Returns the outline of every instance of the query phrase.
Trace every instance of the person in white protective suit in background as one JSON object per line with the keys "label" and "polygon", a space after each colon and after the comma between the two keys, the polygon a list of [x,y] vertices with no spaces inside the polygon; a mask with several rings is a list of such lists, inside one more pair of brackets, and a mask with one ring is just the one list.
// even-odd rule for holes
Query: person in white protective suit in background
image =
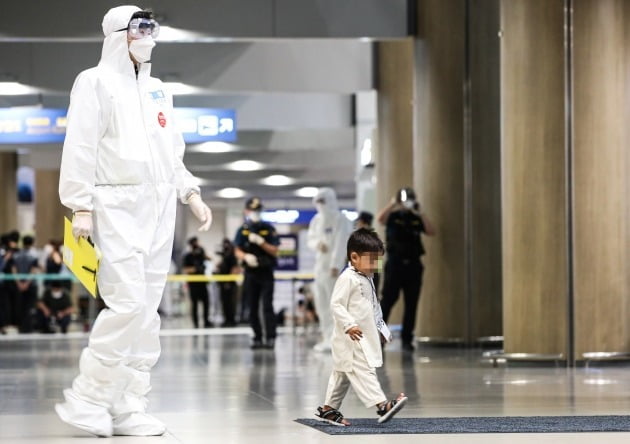
{"label": "person in white protective suit in background", "polygon": [[346,264],[347,258],[346,246],[351,230],[351,223],[338,208],[336,195],[333,189],[325,187],[319,190],[313,201],[318,213],[310,221],[307,238],[308,246],[316,252],[314,275],[314,300],[322,336],[322,340],[313,347],[315,351],[327,351],[331,349],[330,343],[334,327],[333,321],[330,309],[330,302],[334,285],[339,274]]}
{"label": "person in white protective suit in background", "polygon": [[158,79],[150,77],[150,56],[159,27],[149,12],[134,6],[119,6],[108,11],[103,20],[104,42],[99,65],[79,73],[72,88],[66,135],[61,165],[59,190],[61,202],[73,211],[73,234],[77,237],[91,237],[102,252],[98,281],[99,292],[107,306],[98,316],[93,326],[88,345],[80,356],[80,373],[74,380],[71,388],[64,391],[65,403],[56,405],[55,409],[62,420],[81,429],[100,436],[123,435],[162,435],[166,430],[165,424],[145,412],[150,384],[150,372],[160,354],[158,305],[164,288],[171,260],[177,197],[187,204],[202,224],[200,230],[209,230],[213,214],[203,202],[195,179],[186,169],[182,161],[185,144],[175,125],[172,98]]}

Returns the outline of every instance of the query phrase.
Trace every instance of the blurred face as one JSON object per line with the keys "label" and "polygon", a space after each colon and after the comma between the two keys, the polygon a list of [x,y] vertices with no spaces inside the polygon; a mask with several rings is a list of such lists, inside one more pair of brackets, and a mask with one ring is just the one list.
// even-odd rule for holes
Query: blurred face
{"label": "blurred face", "polygon": [[248,221],[255,223],[260,221],[261,219],[261,215],[260,211],[248,210],[245,211],[245,216]]}
{"label": "blurred face", "polygon": [[315,205],[317,212],[321,213],[322,212],[325,210],[325,203],[326,203],[324,198],[320,198],[315,201]]}
{"label": "blurred face", "polygon": [[372,252],[359,254],[360,253],[352,252],[350,256],[350,261],[353,267],[358,271],[366,275],[370,275],[381,270],[382,264],[382,259],[383,255],[379,253]]}
{"label": "blurred face", "polygon": [[159,25],[155,20],[151,19],[135,18],[129,22],[127,30],[127,42],[131,59],[135,64],[147,62],[151,59],[152,50],[155,45],[155,39],[159,33]]}

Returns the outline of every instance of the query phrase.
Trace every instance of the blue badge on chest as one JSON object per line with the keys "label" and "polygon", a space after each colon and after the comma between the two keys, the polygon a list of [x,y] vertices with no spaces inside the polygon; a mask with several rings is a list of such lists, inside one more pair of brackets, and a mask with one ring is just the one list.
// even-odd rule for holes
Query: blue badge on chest
{"label": "blue badge on chest", "polygon": [[162,105],[166,103],[166,97],[163,91],[164,90],[157,90],[155,91],[150,91],[149,94],[152,100],[156,103],[160,105]]}

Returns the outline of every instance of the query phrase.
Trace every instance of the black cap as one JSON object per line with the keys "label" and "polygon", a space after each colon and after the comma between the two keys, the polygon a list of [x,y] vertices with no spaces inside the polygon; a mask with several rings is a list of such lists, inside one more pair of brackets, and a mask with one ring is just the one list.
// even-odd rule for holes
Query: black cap
{"label": "black cap", "polygon": [[368,225],[372,225],[373,220],[373,216],[372,213],[366,211],[362,211],[358,216],[358,220],[360,220],[366,224]]}
{"label": "black cap", "polygon": [[198,238],[195,236],[192,237],[188,239],[188,244],[191,245],[192,245],[198,242]]}
{"label": "black cap", "polygon": [[246,202],[245,207],[247,210],[258,211],[262,210],[263,207],[261,199],[257,197],[251,197],[253,198],[249,198]]}

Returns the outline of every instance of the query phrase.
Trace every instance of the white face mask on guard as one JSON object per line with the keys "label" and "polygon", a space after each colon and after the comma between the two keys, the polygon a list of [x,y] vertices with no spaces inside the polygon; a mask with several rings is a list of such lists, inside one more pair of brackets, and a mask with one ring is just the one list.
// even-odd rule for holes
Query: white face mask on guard
{"label": "white face mask on guard", "polygon": [[142,63],[146,62],[150,60],[153,47],[155,47],[155,41],[150,37],[146,37],[140,39],[132,40],[129,45],[129,51],[137,62]]}
{"label": "white face mask on guard", "polygon": [[259,212],[253,211],[255,212],[250,212],[247,217],[248,220],[254,223],[261,221],[261,213]]}
{"label": "white face mask on guard", "polygon": [[415,204],[415,201],[411,200],[407,200],[403,202],[402,201],[403,206],[408,209],[413,209]]}

